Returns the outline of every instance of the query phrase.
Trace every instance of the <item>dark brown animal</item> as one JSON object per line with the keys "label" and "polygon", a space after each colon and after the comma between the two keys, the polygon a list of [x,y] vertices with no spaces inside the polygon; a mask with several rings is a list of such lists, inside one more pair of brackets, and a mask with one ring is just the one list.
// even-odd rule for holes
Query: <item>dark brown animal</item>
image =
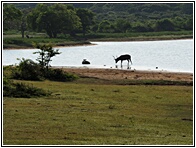
{"label": "dark brown animal", "polygon": [[90,64],[90,62],[85,59],[82,61],[82,64]]}
{"label": "dark brown animal", "polygon": [[126,60],[128,61],[128,65],[130,60],[131,64],[132,64],[131,57],[129,54],[124,54],[126,55],[122,55],[116,58],[114,57],[115,62],[118,63],[116,62],[121,61],[121,66],[122,68],[122,63],[125,59]]}

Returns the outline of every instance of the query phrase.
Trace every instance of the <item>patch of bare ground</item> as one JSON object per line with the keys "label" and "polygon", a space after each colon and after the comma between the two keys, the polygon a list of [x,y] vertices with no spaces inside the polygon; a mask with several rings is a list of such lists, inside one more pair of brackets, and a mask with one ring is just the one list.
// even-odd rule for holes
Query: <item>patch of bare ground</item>
{"label": "patch of bare ground", "polygon": [[184,81],[189,82],[193,81],[193,74],[191,73],[170,72],[160,71],[150,71],[130,70],[111,69],[105,69],[87,68],[63,68],[65,72],[73,73],[78,75],[82,77],[90,77],[108,80],[120,80],[124,79],[133,80],[158,80],[177,81]]}

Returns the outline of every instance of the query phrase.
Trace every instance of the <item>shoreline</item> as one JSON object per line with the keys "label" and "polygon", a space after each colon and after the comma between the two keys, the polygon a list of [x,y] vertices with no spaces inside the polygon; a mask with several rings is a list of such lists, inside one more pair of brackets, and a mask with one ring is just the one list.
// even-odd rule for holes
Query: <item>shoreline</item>
{"label": "shoreline", "polygon": [[[86,44],[82,43],[81,44],[77,43],[74,44],[74,43],[71,44],[59,45],[54,46],[53,48],[63,48],[70,47],[85,46],[90,46],[97,45],[92,43],[93,42],[135,42],[139,41],[137,42],[148,41],[160,41],[175,40],[185,40],[194,39],[192,38],[136,38],[132,39],[122,38],[119,39],[119,38],[114,39],[116,38],[108,38],[108,39],[107,41],[107,37],[106,39],[98,39],[92,40],[94,39],[87,41],[90,42]],[[3,48],[3,50],[26,50],[37,49],[32,47],[27,47],[21,46],[21,49],[20,47],[14,48]]]}
{"label": "shoreline", "polygon": [[90,69],[95,70],[115,70],[132,72],[139,72],[143,73],[141,72],[150,73],[165,73],[180,74],[193,74],[193,72],[187,71],[175,71],[163,70],[147,69],[121,69],[117,68],[101,67],[96,67],[80,66],[52,66],[52,68],[67,69],[84,69],[88,70],[86,69],[92,70]]}
{"label": "shoreline", "polygon": [[[75,43],[77,44],[73,44],[62,46],[63,45],[57,46],[59,45],[52,47],[55,48],[60,48],[73,47],[86,46],[92,46],[97,44],[91,44],[93,43],[88,44],[90,43],[86,44],[79,44]],[[24,47],[20,48],[3,48],[3,50],[33,50],[38,48],[28,47],[24,48],[26,47],[22,48]]]}
{"label": "shoreline", "polygon": [[80,68],[76,67],[59,67],[61,66],[55,68],[59,68],[66,72],[76,74],[83,77],[89,77],[107,80],[157,80],[176,81],[180,81],[193,82],[193,73],[185,72],[177,72],[163,71],[145,70],[134,70],[118,69],[100,68],[88,68],[84,67]]}

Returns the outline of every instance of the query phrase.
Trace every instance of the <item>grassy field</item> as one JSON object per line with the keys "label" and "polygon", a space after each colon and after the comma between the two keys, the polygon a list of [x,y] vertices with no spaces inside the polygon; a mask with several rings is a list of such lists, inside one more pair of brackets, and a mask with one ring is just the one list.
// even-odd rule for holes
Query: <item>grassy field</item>
{"label": "grassy field", "polygon": [[62,82],[44,81],[40,82],[24,81],[23,82],[32,84],[37,87],[53,92],[51,96],[40,98],[13,98],[3,97],[3,144],[6,145],[193,145],[193,86],[168,86],[138,85],[120,85],[105,83],[99,79],[81,78],[73,82]]}
{"label": "grassy field", "polygon": [[122,33],[101,33],[91,34],[87,34],[87,38],[91,39],[89,40],[102,41],[134,41],[157,40],[165,40],[178,39],[193,38],[193,34],[192,31],[164,31],[162,32],[140,32]]}
{"label": "grassy field", "polygon": [[32,42],[41,43],[47,44],[45,43],[51,43],[55,46],[70,46],[83,45],[87,45],[91,43],[88,41],[133,41],[154,40],[163,40],[180,39],[193,38],[193,32],[191,31],[169,31],[165,32],[145,32],[137,33],[139,32],[127,33],[91,33],[87,34],[85,40],[82,35],[83,34],[76,34],[78,35],[74,38],[67,35],[59,35],[58,38],[48,38],[46,34],[44,33],[31,33],[29,34],[30,38],[21,38],[21,34],[18,32],[5,32],[3,36],[3,47],[4,49],[11,48],[33,48]]}

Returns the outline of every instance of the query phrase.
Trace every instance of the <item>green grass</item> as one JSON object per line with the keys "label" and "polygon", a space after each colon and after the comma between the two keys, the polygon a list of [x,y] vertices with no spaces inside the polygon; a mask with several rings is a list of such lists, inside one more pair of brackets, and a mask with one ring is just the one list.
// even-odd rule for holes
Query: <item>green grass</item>
{"label": "green grass", "polygon": [[37,43],[40,44],[38,43],[45,44],[50,43],[54,45],[55,46],[70,46],[86,44],[90,44],[89,42],[83,41],[72,41],[61,38],[46,38],[42,37],[26,38],[17,37],[13,36],[15,37],[5,37],[3,40],[3,47],[4,49],[9,48],[34,48],[33,45],[33,43]]}
{"label": "green grass", "polygon": [[193,32],[191,31],[165,31],[161,32],[141,32],[123,33],[103,33],[89,34],[88,33],[87,38],[90,38],[92,40],[96,40],[105,41],[109,40],[120,41],[126,40],[129,41],[146,40],[158,40],[175,39],[192,38],[193,38]]}
{"label": "green grass", "polygon": [[[72,46],[77,45],[90,44],[90,42],[86,41],[84,41],[82,34],[77,34],[77,37],[75,38],[69,36],[61,35],[60,34],[58,38],[48,38],[46,34],[42,33],[30,33],[30,38],[21,38],[21,34],[17,33],[14,33],[14,31],[9,31],[11,32],[5,32],[3,36],[3,47],[4,49],[9,48],[33,48],[32,44],[33,42],[46,44],[44,43],[51,43],[55,46]],[[91,41],[133,41],[142,40],[140,41],[147,40],[163,40],[176,39],[193,38],[193,32],[191,31],[167,31],[163,32],[142,32],[122,33],[90,33],[86,35],[86,38]],[[15,34],[10,34],[13,33]]]}
{"label": "green grass", "polygon": [[118,85],[111,83],[105,83],[98,79],[94,80],[89,78],[82,78],[73,82],[60,82],[44,81],[40,82],[26,81],[21,82],[30,83],[37,87],[52,91],[52,96],[36,98],[13,98],[3,97],[3,144],[6,145],[89,145],[193,145],[193,86],[167,86],[139,85]]}

